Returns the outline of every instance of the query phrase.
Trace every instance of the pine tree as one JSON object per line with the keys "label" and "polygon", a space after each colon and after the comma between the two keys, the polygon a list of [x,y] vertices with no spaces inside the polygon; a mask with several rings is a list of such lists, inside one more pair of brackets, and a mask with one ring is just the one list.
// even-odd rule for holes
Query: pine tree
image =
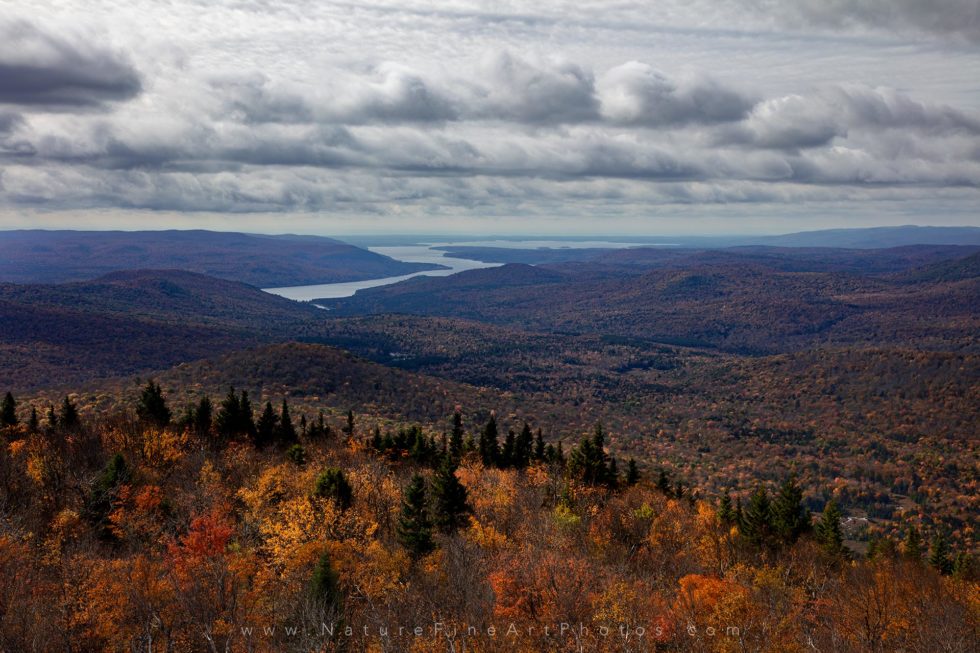
{"label": "pine tree", "polygon": [[463,455],[464,435],[461,413],[458,410],[454,412],[452,419],[452,430],[450,436],[448,448],[450,456],[458,459]]}
{"label": "pine tree", "polygon": [[771,546],[773,539],[772,514],[770,499],[764,486],[760,485],[750,497],[749,502],[744,511],[740,530],[748,541],[754,545],[760,547]]}
{"label": "pine tree", "polygon": [[209,397],[205,395],[194,410],[193,417],[193,429],[197,436],[201,438],[207,438],[210,434],[212,424],[213,406]]}
{"label": "pine tree", "polygon": [[826,505],[822,514],[815,527],[815,534],[818,541],[830,556],[840,556],[844,553],[843,540],[843,535],[841,527],[842,514],[836,502],[832,499]]}
{"label": "pine tree", "polygon": [[70,400],[68,396],[65,396],[62,405],[57,422],[63,430],[70,430],[80,426],[80,419],[75,404]]}
{"label": "pine tree", "polygon": [[275,438],[278,445],[282,447],[287,447],[297,442],[298,438],[290,416],[287,401],[283,399],[281,410],[277,425],[275,428]]}
{"label": "pine tree", "polygon": [[38,433],[39,429],[39,420],[37,410],[35,406],[31,406],[31,410],[27,427],[30,434],[34,434]]}
{"label": "pine tree", "polygon": [[497,464],[500,457],[498,439],[498,431],[495,417],[492,413],[481,435],[479,442],[479,453],[482,461],[485,466],[489,467]]}
{"label": "pine tree", "polygon": [[955,578],[966,580],[973,578],[973,559],[971,555],[964,551],[958,552],[953,561],[952,574]]}
{"label": "pine tree", "polygon": [[810,512],[803,504],[803,493],[796,481],[795,475],[791,475],[782,485],[772,504],[772,518],[773,528],[781,543],[788,545],[797,541],[799,537],[810,530],[812,519]]}
{"label": "pine tree", "polygon": [[537,461],[544,461],[546,454],[546,449],[542,434],[542,429],[539,428],[536,433],[535,437],[533,458]]}
{"label": "pine tree", "polygon": [[16,402],[11,392],[8,391],[5,396],[0,407],[0,427],[12,427],[18,425],[18,420],[16,412]]}
{"label": "pine tree", "polygon": [[658,473],[658,478],[656,484],[657,489],[668,498],[673,496],[673,492],[668,473],[665,469],[661,468]]}
{"label": "pine tree", "polygon": [[509,429],[500,452],[499,461],[499,466],[503,468],[514,466],[516,462],[515,460],[516,438],[513,430]]}
{"label": "pine tree", "polygon": [[929,553],[928,560],[929,564],[941,574],[948,575],[953,572],[953,563],[949,544],[945,536],[942,532],[938,532],[933,538]]}
{"label": "pine tree", "polygon": [[238,416],[239,423],[238,426],[238,431],[241,436],[248,437],[254,439],[256,435],[256,430],[251,403],[247,393],[244,389],[241,393],[239,401],[240,410]]}
{"label": "pine tree", "polygon": [[313,422],[308,431],[309,439],[314,440],[330,437],[332,434],[330,427],[325,422],[324,413],[320,409],[317,420]]}
{"label": "pine tree", "polygon": [[355,420],[354,415],[352,410],[349,410],[347,415],[346,424],[343,430],[348,439],[353,439],[355,432]]}
{"label": "pine tree", "polygon": [[224,440],[232,439],[238,436],[241,422],[241,407],[239,397],[233,385],[220,406],[215,419],[215,427],[220,437]]}
{"label": "pine tree", "polygon": [[333,568],[328,552],[324,551],[321,555],[314,569],[310,582],[309,592],[311,598],[321,606],[325,608],[338,607],[341,598],[338,575]]}
{"label": "pine tree", "polygon": [[922,551],[921,538],[918,529],[909,524],[904,542],[904,554],[909,558],[913,560],[920,560],[922,556]]}
{"label": "pine tree", "polygon": [[637,484],[640,479],[640,473],[635,458],[629,458],[627,465],[627,470],[625,480],[626,486],[632,486]]}
{"label": "pine tree", "polygon": [[405,491],[401,509],[401,514],[397,528],[398,537],[400,542],[414,560],[418,560],[434,550],[435,546],[432,536],[432,526],[427,507],[425,480],[421,475],[416,473]]}
{"label": "pine tree", "polygon": [[340,468],[327,468],[316,480],[313,494],[318,497],[333,500],[341,510],[347,510],[353,503],[353,489]]}
{"label": "pine tree", "polygon": [[521,431],[517,437],[514,448],[513,461],[513,465],[518,468],[526,468],[530,463],[534,445],[532,432],[526,421]]}
{"label": "pine tree", "polygon": [[592,485],[606,485],[613,488],[616,483],[614,472],[604,449],[605,435],[601,425],[597,423],[593,436],[582,439],[578,447],[574,448],[570,455],[568,466],[570,472],[584,483]]}
{"label": "pine tree", "polygon": [[57,428],[58,422],[58,418],[54,407],[52,403],[48,409],[46,417],[47,423],[47,429],[51,431]]}
{"label": "pine tree", "polygon": [[140,421],[162,427],[168,426],[172,418],[172,414],[163,395],[161,387],[151,379],[142,390],[136,409],[137,416]]}
{"label": "pine tree", "polygon": [[467,490],[460,482],[456,476],[457,464],[452,457],[446,456],[434,475],[432,481],[433,513],[433,521],[438,530],[444,534],[451,535],[469,525],[468,515],[472,513],[472,509],[467,502]]}
{"label": "pine tree", "polygon": [[259,447],[264,447],[270,445],[275,439],[278,420],[272,405],[268,400],[256,425],[256,435],[255,444]]}
{"label": "pine tree", "polygon": [[726,491],[722,496],[719,502],[718,512],[717,510],[718,517],[722,523],[730,526],[736,524],[736,514],[733,507],[730,493]]}
{"label": "pine tree", "polygon": [[286,453],[287,458],[299,467],[303,467],[306,463],[306,452],[304,447],[298,443],[290,446]]}

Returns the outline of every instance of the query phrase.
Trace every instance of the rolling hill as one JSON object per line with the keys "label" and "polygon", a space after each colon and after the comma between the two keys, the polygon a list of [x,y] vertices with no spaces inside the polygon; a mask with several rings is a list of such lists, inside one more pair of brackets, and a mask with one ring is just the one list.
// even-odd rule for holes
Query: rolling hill
{"label": "rolling hill", "polygon": [[93,279],[114,271],[134,269],[179,269],[242,282],[261,287],[277,287],[351,281],[406,274],[440,267],[435,265],[403,262],[330,238],[289,235],[272,236],[199,230],[187,231],[58,231],[24,230],[20,231],[0,231],[0,281],[20,283],[58,283]]}

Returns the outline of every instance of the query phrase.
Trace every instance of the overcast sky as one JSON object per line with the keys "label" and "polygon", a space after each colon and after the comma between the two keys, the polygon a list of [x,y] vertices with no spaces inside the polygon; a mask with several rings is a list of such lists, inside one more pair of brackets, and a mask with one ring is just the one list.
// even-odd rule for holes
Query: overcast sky
{"label": "overcast sky", "polygon": [[775,233],[827,227],[908,224],[980,225],[980,0],[750,0],[417,2],[412,0],[327,2],[273,0],[63,1],[0,2],[0,227],[137,228],[189,227],[326,234],[435,232],[592,234]]}

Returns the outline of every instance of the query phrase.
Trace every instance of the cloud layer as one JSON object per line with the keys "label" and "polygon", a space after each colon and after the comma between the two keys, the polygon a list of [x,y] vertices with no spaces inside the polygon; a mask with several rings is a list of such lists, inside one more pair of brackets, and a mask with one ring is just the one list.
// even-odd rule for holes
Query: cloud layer
{"label": "cloud layer", "polygon": [[[911,2],[778,3],[748,0],[704,21],[705,7],[679,2],[671,21],[648,24],[664,46],[644,46],[642,5],[581,2],[538,10],[513,2],[492,15],[464,2],[438,12],[425,4],[388,7],[369,2],[328,9],[283,1],[271,4],[183,2],[157,22],[135,20],[158,10],[151,4],[92,11],[87,23],[76,16],[0,15],[0,211],[120,208],[165,211],[321,213],[417,220],[453,211],[469,215],[567,215],[571,220],[612,212],[640,220],[655,207],[788,206],[877,202],[920,207],[980,202],[980,113],[962,65],[980,67],[971,3],[955,3],[938,19]],[[958,58],[943,87],[931,72],[938,46],[933,34],[954,35],[960,44],[938,56]],[[844,49],[850,54],[854,70],[811,65],[807,57],[836,62]],[[893,44],[900,30],[911,30],[928,40],[913,48]],[[711,22],[733,21],[743,31],[722,30]],[[902,88],[886,83],[901,78],[922,83]],[[734,68],[732,52],[747,61]],[[907,67],[920,61],[921,76]]]}

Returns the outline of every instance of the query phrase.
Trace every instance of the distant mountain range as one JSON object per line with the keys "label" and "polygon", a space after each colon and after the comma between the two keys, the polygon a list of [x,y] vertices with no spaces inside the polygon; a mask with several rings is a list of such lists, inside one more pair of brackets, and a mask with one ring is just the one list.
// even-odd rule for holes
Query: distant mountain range
{"label": "distant mountain range", "polygon": [[352,281],[407,274],[424,270],[439,269],[437,265],[403,262],[330,238],[288,235],[274,236],[197,230],[187,231],[60,231],[25,230],[21,231],[0,231],[0,281],[20,283],[58,283],[93,279],[114,271],[133,269],[179,269],[242,282],[261,287],[276,287]]}

